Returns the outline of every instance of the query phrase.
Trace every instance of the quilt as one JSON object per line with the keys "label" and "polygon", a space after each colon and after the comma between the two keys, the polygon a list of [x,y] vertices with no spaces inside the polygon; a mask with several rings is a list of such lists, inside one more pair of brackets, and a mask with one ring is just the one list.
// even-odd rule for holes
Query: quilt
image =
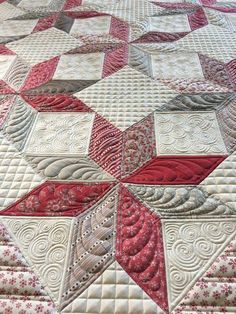
{"label": "quilt", "polygon": [[0,314],[236,314],[236,1],[230,0],[107,0],[0,0]]}

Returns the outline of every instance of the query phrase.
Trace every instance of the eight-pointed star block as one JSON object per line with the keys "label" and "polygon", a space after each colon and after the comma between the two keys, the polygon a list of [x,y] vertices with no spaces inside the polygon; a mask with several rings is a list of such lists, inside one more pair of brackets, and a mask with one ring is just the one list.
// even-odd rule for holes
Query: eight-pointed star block
{"label": "eight-pointed star block", "polygon": [[155,128],[157,152],[158,155],[218,155],[227,153],[225,145],[221,135],[215,112],[168,112],[164,113],[155,113]]}
{"label": "eight-pointed star block", "polygon": [[[6,45],[6,46],[31,65],[35,65],[36,64],[50,59],[58,55],[60,55],[80,46],[81,46],[81,42],[73,37],[62,31],[55,28],[50,28],[50,29],[32,34],[22,39],[14,41]],[[31,48],[34,47],[34,49]]]}
{"label": "eight-pointed star block", "polygon": [[45,112],[43,113],[38,113],[32,129],[26,144],[25,151],[26,155],[37,155],[56,156],[60,155],[73,156],[83,156],[88,154],[89,145],[90,141],[93,123],[95,114],[93,113],[60,112],[56,113]]}

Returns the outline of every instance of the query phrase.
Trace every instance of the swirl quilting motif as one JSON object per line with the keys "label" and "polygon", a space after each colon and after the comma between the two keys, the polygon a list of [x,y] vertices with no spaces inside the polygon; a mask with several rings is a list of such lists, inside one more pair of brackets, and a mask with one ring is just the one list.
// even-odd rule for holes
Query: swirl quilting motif
{"label": "swirl quilting motif", "polygon": [[[79,155],[88,153],[89,136],[90,135],[94,117],[94,113],[61,113],[57,116],[59,114],[39,113],[34,124],[32,132],[25,149],[29,155],[62,154],[68,153],[70,155],[77,154]],[[43,141],[39,140],[42,138],[44,139]]]}
{"label": "swirl quilting motif", "polygon": [[47,283],[47,286],[50,292],[53,297],[54,301],[58,301],[60,294],[60,283],[63,277],[63,266],[67,255],[68,239],[72,225],[72,219],[61,219],[60,221],[51,219],[44,220],[40,219],[23,219],[18,220],[4,219],[4,221],[12,231],[12,235],[17,241],[21,243],[21,248],[25,255],[33,266],[35,271],[43,282]]}
{"label": "swirl quilting motif", "polygon": [[209,112],[201,114],[195,112],[185,112],[181,114],[177,113],[160,113],[155,115],[157,149],[159,154],[164,155],[182,155],[180,154],[191,155],[214,154],[216,155],[225,154],[226,150],[216,119],[215,112]]}
{"label": "swirl quilting motif", "polygon": [[11,312],[23,312],[30,308],[36,312],[40,309],[51,313],[56,314],[56,308],[50,300],[50,298],[45,290],[42,286],[40,280],[35,275],[19,249],[14,243],[13,240],[2,223],[0,225],[1,253],[2,251],[0,274],[1,282],[5,285],[0,287],[1,295],[11,295],[14,291],[14,297],[7,299],[2,298],[0,302],[1,310]]}
{"label": "swirl quilting motif", "polygon": [[236,242],[234,238],[227,246],[223,252],[217,257],[213,263],[202,276],[195,284],[193,288],[191,289],[173,312],[175,314],[179,311],[190,310],[197,306],[200,311],[207,311],[214,308],[214,311],[227,311],[227,308],[229,308],[233,311],[235,311],[235,296],[233,292],[235,288],[235,268],[236,263],[235,248]]}
{"label": "swirl quilting motif", "polygon": [[229,239],[235,234],[235,220],[227,220],[223,222],[218,220],[212,221],[206,221],[202,220],[198,222],[182,223],[178,221],[164,220],[165,253],[169,262],[167,262],[167,266],[169,270],[168,278],[169,292],[170,292],[169,297],[172,309],[175,306],[184,294],[189,285],[197,279],[205,269],[216,253],[220,248],[225,246],[225,241]]}

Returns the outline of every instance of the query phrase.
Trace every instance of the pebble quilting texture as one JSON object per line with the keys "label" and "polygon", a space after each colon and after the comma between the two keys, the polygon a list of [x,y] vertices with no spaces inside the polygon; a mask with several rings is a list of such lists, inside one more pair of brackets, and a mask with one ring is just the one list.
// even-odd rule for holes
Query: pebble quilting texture
{"label": "pebble quilting texture", "polygon": [[236,314],[236,0],[0,0],[0,314]]}

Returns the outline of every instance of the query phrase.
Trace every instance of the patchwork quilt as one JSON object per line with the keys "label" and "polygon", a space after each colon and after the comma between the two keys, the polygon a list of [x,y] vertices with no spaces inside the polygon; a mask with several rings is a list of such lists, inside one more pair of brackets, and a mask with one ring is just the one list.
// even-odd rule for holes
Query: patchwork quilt
{"label": "patchwork quilt", "polygon": [[231,0],[76,0],[0,0],[0,314],[236,314],[236,2]]}

